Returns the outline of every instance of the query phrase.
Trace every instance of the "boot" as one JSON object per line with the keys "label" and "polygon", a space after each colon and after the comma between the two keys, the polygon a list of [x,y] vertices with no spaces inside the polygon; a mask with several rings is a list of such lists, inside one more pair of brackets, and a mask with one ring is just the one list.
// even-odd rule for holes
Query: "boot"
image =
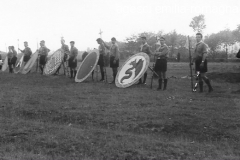
{"label": "boot", "polygon": [[101,77],[102,77],[100,81],[104,81],[104,73],[105,72],[101,71]]}
{"label": "boot", "polygon": [[209,93],[213,91],[213,89],[209,80],[210,79],[206,79],[205,82],[208,86],[209,90],[208,91]]}
{"label": "boot", "polygon": [[199,92],[202,93],[203,91],[203,81],[199,81],[199,90],[200,88]]}
{"label": "boot", "polygon": [[164,80],[164,86],[163,90],[166,90],[167,85],[167,81],[169,80],[165,79]]}
{"label": "boot", "polygon": [[159,85],[157,89],[157,90],[161,90],[162,88],[162,79],[159,79],[158,81]]}
{"label": "boot", "polygon": [[78,71],[74,70],[74,79],[76,76],[77,72]]}
{"label": "boot", "polygon": [[71,70],[70,73],[70,78],[73,78],[73,70]]}
{"label": "boot", "polygon": [[113,76],[113,81],[108,84],[112,84],[115,83],[115,79],[116,77],[114,73]]}
{"label": "boot", "polygon": [[144,84],[146,84],[147,74],[146,72],[144,75],[143,85]]}
{"label": "boot", "polygon": [[43,68],[44,67],[40,66],[41,74],[43,74]]}

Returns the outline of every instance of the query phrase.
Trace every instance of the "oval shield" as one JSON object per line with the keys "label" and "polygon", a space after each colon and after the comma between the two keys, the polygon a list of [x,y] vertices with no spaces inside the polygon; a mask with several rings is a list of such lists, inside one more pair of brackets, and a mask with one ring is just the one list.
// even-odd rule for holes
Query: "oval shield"
{"label": "oval shield", "polygon": [[45,67],[44,69],[44,73],[47,75],[51,75],[55,73],[55,72],[61,64],[63,60],[64,56],[64,51],[62,49],[58,49],[58,50],[53,53],[53,54],[47,62]]}
{"label": "oval shield", "polygon": [[14,71],[14,73],[19,73],[23,68],[23,64],[22,66],[24,56],[22,53],[20,57],[22,57],[20,59],[15,66]]}
{"label": "oval shield", "polygon": [[115,82],[116,86],[121,88],[125,88],[130,86],[137,82],[143,75],[146,71],[149,65],[150,58],[149,57],[146,53],[141,52],[132,56],[127,60],[125,62],[120,69],[117,75]]}
{"label": "oval shield", "polygon": [[30,69],[31,70],[35,63],[38,57],[39,52],[36,51],[31,57],[27,63],[26,63],[21,72],[23,73],[21,74],[25,74],[29,73]]}
{"label": "oval shield", "polygon": [[95,50],[86,56],[78,69],[75,79],[75,82],[83,82],[92,72],[95,68],[97,64],[99,58],[99,54],[97,50]]}
{"label": "oval shield", "polygon": [[6,71],[8,67],[8,58],[7,55],[4,61],[3,60],[2,71]]}

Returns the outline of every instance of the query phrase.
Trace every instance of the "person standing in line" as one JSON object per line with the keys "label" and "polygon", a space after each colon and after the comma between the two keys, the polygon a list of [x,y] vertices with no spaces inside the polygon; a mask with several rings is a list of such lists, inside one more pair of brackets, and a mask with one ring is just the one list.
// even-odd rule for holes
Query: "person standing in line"
{"label": "person standing in line", "polygon": [[[147,39],[146,36],[141,36],[141,41],[142,43],[139,50],[141,52],[143,52],[149,55],[149,57],[152,53],[150,49],[150,47],[147,43]],[[144,74],[144,78],[142,82],[142,78],[140,78],[138,84],[146,84],[147,74],[147,70]]]}
{"label": "person standing in line", "polygon": [[159,78],[158,83],[159,81],[159,85],[157,89],[157,90],[161,90],[162,88],[162,81],[164,81],[164,86],[163,90],[166,90],[167,86],[167,80],[166,76],[167,66],[167,59],[169,51],[169,49],[167,45],[165,43],[165,39],[166,38],[162,37],[160,39],[161,46],[157,49],[155,55],[156,53],[157,58],[155,67],[154,68],[155,72],[158,74]]}
{"label": "person standing in line", "polygon": [[111,39],[112,44],[111,46],[107,46],[104,42],[105,47],[110,50],[110,67],[112,68],[113,74],[113,81],[109,83],[115,83],[115,80],[117,75],[119,64],[120,55],[119,52],[119,48],[117,44],[116,43],[116,38],[114,37],[112,38]]}
{"label": "person standing in line", "polygon": [[213,90],[209,79],[206,75],[207,70],[208,72],[207,61],[207,45],[202,41],[202,37],[203,37],[201,33],[197,33],[196,35],[196,39],[197,43],[195,47],[194,54],[194,56],[192,60],[190,65],[192,65],[194,61],[195,63],[195,69],[196,73],[200,73],[198,77],[199,86],[200,90],[199,92],[203,92],[203,79],[206,84],[207,84],[208,88],[208,92],[212,92]]}
{"label": "person standing in line", "polygon": [[38,51],[39,51],[39,67],[41,71],[41,74],[43,74],[43,72],[45,65],[47,61],[48,52],[49,54],[50,50],[45,46],[45,42],[43,39],[40,43],[40,47]]}
{"label": "person standing in line", "polygon": [[24,44],[25,49],[23,50],[19,49],[23,54],[24,52],[23,62],[24,64],[23,65],[25,66],[27,62],[28,62],[31,57],[32,53],[31,49],[28,47],[28,42],[25,41]]}
{"label": "person standing in line", "polygon": [[77,69],[77,60],[78,50],[75,46],[75,42],[73,41],[71,41],[70,44],[71,45],[70,54],[68,62],[70,69],[70,75],[71,77],[69,78],[75,78],[77,72],[76,67]]}

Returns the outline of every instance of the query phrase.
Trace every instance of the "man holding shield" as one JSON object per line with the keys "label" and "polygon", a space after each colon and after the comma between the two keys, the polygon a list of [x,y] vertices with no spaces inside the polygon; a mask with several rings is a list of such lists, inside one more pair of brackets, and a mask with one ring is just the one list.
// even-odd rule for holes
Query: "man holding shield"
{"label": "man holding shield", "polygon": [[24,44],[25,49],[23,50],[22,50],[18,48],[23,54],[24,52],[23,62],[25,63],[22,65],[26,66],[25,65],[31,57],[32,53],[31,49],[28,47],[28,42],[25,41]]}
{"label": "man holding shield", "polygon": [[[149,55],[150,56],[152,52],[151,53],[150,47],[147,43],[147,39],[146,36],[141,36],[141,40],[142,44],[140,47],[139,51],[142,52],[143,52]],[[147,74],[147,70],[144,74],[144,78],[142,83],[142,78],[139,79],[139,83],[137,84],[146,84]]]}
{"label": "man holding shield", "polygon": [[38,51],[39,51],[39,61],[40,67],[39,65],[41,72],[41,74],[43,74],[43,70],[47,61],[47,57],[50,50],[45,46],[45,42],[43,39],[40,43],[40,47],[41,46]]}
{"label": "man holding shield", "polygon": [[119,59],[120,57],[118,44],[117,46],[116,42],[116,38],[114,37],[112,38],[111,39],[112,44],[111,46],[107,46],[104,42],[105,47],[110,50],[110,67],[112,68],[113,74],[113,81],[110,83],[115,83],[115,79],[117,75],[119,64]]}
{"label": "man holding shield", "polygon": [[[61,39],[61,44],[62,44],[61,48],[64,52],[63,64],[64,63],[66,63],[69,53],[70,53],[68,45],[65,44],[65,40],[63,39]],[[54,75],[60,74],[59,73],[59,71],[61,67],[61,65],[60,65]],[[63,66],[66,67],[68,66]]]}

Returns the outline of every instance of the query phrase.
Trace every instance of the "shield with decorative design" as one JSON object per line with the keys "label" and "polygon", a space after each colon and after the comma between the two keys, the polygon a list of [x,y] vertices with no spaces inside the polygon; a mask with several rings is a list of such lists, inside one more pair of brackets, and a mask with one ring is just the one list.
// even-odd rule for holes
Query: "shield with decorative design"
{"label": "shield with decorative design", "polygon": [[76,77],[75,78],[75,82],[83,82],[92,72],[95,68],[99,59],[99,52],[96,50],[94,50],[94,51],[87,55],[84,59],[77,71]]}
{"label": "shield with decorative design", "polygon": [[25,74],[29,73],[30,69],[31,70],[35,63],[38,57],[39,52],[37,50],[31,57],[28,61],[23,68],[21,72],[23,73],[21,74]]}
{"label": "shield with decorative design", "polygon": [[53,53],[53,54],[47,62],[45,67],[44,70],[45,75],[51,75],[55,73],[58,68],[61,64],[63,60],[64,56],[64,51],[62,49],[58,49],[58,50]]}
{"label": "shield with decorative design", "polygon": [[115,82],[116,86],[121,88],[125,88],[130,86],[137,82],[143,75],[146,72],[149,65],[150,59],[148,55],[145,53],[141,52],[134,55],[129,58],[125,62],[120,69],[116,77]]}

